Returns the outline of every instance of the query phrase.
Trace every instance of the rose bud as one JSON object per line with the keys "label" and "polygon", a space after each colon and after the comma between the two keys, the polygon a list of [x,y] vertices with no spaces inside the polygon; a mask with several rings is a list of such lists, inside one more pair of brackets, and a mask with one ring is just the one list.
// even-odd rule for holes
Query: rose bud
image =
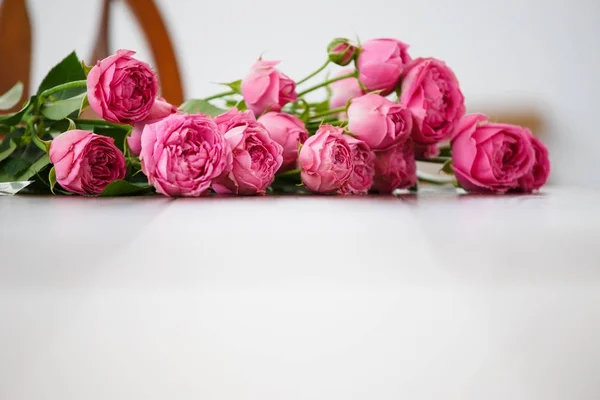
{"label": "rose bud", "polygon": [[374,154],[366,143],[349,135],[343,135],[351,150],[353,167],[349,178],[345,184],[339,189],[339,194],[366,194],[373,184],[374,172]]}
{"label": "rose bud", "polygon": [[265,194],[266,188],[273,182],[275,174],[282,164],[282,154],[283,148],[275,141],[271,137],[265,127],[254,119],[251,113],[238,112],[235,108],[215,119],[224,135],[225,140],[232,150],[233,160],[231,171],[217,180],[213,185],[213,189],[220,194],[237,194],[242,195]]}
{"label": "rose bud", "polygon": [[143,173],[147,176],[148,182],[156,188],[158,192],[168,196],[199,196],[207,193],[214,180],[230,169],[232,160],[231,151],[214,121],[208,115],[200,114],[185,115],[181,114],[172,114],[158,122],[146,125],[141,137],[142,147],[140,158]]}
{"label": "rose bud", "polygon": [[478,114],[470,114],[464,116],[460,121],[451,142],[452,152],[452,166],[458,182],[465,190],[473,192],[505,192],[518,186],[519,180],[531,171],[536,161],[535,152],[531,142],[531,132],[525,128],[508,124],[488,123],[486,115]]}
{"label": "rose bud", "polygon": [[84,195],[92,195],[101,193],[111,182],[124,178],[126,173],[126,164],[124,156],[114,144],[114,139],[82,130],[71,130],[61,134],[52,140],[49,153],[50,162],[54,165],[57,181],[66,191]]}
{"label": "rose bud", "polygon": [[360,81],[365,85],[368,91],[381,91],[381,95],[385,96],[393,92],[400,78],[405,66],[411,59],[407,51],[408,45],[398,40],[382,38],[370,40],[364,43],[361,48],[357,61]]}
{"label": "rose bud", "polygon": [[296,168],[298,153],[298,145],[305,143],[308,137],[308,131],[302,121],[297,117],[291,114],[275,112],[268,112],[259,118],[258,122],[262,124],[268,131],[272,139],[282,146],[283,150],[283,161],[279,171],[284,171]]}
{"label": "rose bud", "polygon": [[279,64],[279,61],[272,61],[260,60],[255,63],[250,72],[243,80],[241,86],[242,95],[248,108],[253,111],[256,116],[260,116],[264,111],[280,111],[285,104],[297,101],[297,95],[295,90],[296,86],[295,82],[287,76],[276,69],[275,66]]}
{"label": "rose bud", "polygon": [[531,170],[521,178],[519,179],[518,183],[517,190],[522,192],[529,193],[542,187],[546,182],[550,173],[550,164],[548,151],[545,145],[535,136],[531,136],[530,138],[535,154],[535,162]]}
{"label": "rose bud", "polygon": [[314,136],[309,137],[302,147],[299,154],[299,163],[301,171],[301,178],[306,188],[315,193],[329,193],[334,192],[341,188],[348,180],[352,172],[352,153],[350,148],[343,136],[343,129],[329,125],[322,125],[317,131]]}
{"label": "rose bud", "polygon": [[465,112],[464,98],[454,73],[443,61],[431,58],[419,58],[411,62],[407,67],[402,78],[400,103],[410,109],[414,117],[414,127],[412,136],[415,143],[420,149],[420,153],[427,155],[434,156],[438,154],[436,143],[449,139],[457,124]]}
{"label": "rose bud", "polygon": [[336,38],[330,42],[327,48],[329,60],[334,63],[341,66],[345,66],[349,64],[356,56],[358,51],[357,47],[351,44],[348,39],[340,38]]}
{"label": "rose bud", "polygon": [[[359,83],[357,78],[352,77],[333,82],[329,85],[332,92],[332,96],[330,100],[330,108],[333,109],[343,107],[353,98],[362,96],[364,93]],[[341,70],[336,76],[346,75],[351,73],[355,70],[351,68],[347,68]],[[346,119],[347,117],[345,113],[339,117],[341,119]]]}
{"label": "rose bud", "polygon": [[128,144],[131,154],[135,156],[139,156],[141,149],[141,137],[144,127],[148,124],[157,122],[162,119],[171,114],[176,113],[178,109],[164,100],[163,98],[157,98],[152,107],[150,113],[146,119],[146,120],[134,123],[132,133],[127,139]]}
{"label": "rose bud", "polygon": [[364,141],[374,150],[383,150],[404,141],[410,136],[412,128],[412,119],[410,111],[405,107],[395,103],[377,94],[371,93],[352,99],[352,100],[347,112],[348,116],[348,129],[359,139]]}
{"label": "rose bud", "polygon": [[117,53],[98,62],[90,71],[87,78],[87,94],[90,105],[94,112],[107,121],[129,124],[147,119],[156,98],[159,87],[159,80],[148,64],[130,57],[136,53],[128,50],[119,50]]}
{"label": "rose bud", "polygon": [[415,185],[417,181],[416,170],[416,164],[414,154],[414,147],[411,138],[386,150],[375,152],[375,175],[372,190],[381,193],[391,193],[397,189],[406,189]]}

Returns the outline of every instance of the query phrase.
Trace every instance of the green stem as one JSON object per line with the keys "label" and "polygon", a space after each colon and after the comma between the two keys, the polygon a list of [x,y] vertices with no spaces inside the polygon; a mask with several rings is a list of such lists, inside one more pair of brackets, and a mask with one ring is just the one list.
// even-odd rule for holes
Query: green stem
{"label": "green stem", "polygon": [[326,86],[334,82],[349,78],[355,77],[357,76],[357,72],[353,72],[348,74],[332,78],[321,83],[311,87],[299,93],[298,92],[298,97],[300,97],[308,93],[318,89]]}
{"label": "green stem", "polygon": [[338,108],[332,109],[318,113],[310,117],[310,119],[315,119],[326,116],[342,112],[345,112],[347,109],[345,105],[344,107],[340,107]]}
{"label": "green stem", "polygon": [[293,169],[276,175],[276,178],[287,177],[295,176],[300,174],[301,170],[299,169]]}
{"label": "green stem", "polygon": [[232,91],[223,92],[215,94],[216,95],[209,96],[203,99],[203,100],[207,101],[223,97],[236,94],[236,92],[232,90]]}
{"label": "green stem", "polygon": [[416,161],[427,162],[429,163],[444,164],[449,160],[451,160],[451,158],[449,157],[435,157],[431,158],[417,158]]}
{"label": "green stem", "polygon": [[329,58],[324,64],[315,71],[296,83],[298,85],[299,85],[307,81],[311,78],[318,74],[322,71],[329,65],[330,61]]}
{"label": "green stem", "polygon": [[81,124],[84,125],[101,126],[108,127],[125,130],[129,130],[132,128],[128,125],[126,125],[118,124],[102,120],[79,119],[77,119],[74,121],[77,125]]}
{"label": "green stem", "polygon": [[428,174],[418,171],[416,172],[419,181],[425,182],[438,185],[444,185],[453,184],[455,180],[453,177],[449,177],[437,178]]}
{"label": "green stem", "polygon": [[44,91],[39,95],[37,103],[38,109],[44,102],[47,98],[56,93],[70,89],[77,88],[86,87],[88,81],[84,80],[77,80],[79,81],[74,81],[62,84],[51,88]]}

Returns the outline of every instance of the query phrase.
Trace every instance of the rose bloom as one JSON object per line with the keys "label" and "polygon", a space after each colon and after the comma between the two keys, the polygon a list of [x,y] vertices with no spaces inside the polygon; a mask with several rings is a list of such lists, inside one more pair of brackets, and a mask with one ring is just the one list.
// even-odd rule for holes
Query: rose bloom
{"label": "rose bloom", "polygon": [[267,130],[262,124],[256,121],[250,113],[239,112],[235,108],[216,118],[217,123],[223,133],[224,137],[232,152],[233,162],[231,171],[216,181],[213,185],[213,189],[220,194],[237,194],[242,195],[265,194],[266,188],[273,182],[275,174],[282,164],[283,159],[282,155],[283,149],[276,141],[272,139]]}
{"label": "rose bloom", "polygon": [[50,160],[55,169],[57,182],[67,191],[84,195],[100,194],[111,182],[124,178],[126,173],[126,164],[124,156],[114,144],[114,139],[82,130],[71,130],[61,134],[51,142],[49,154]]}
{"label": "rose bloom", "polygon": [[366,143],[349,135],[343,135],[351,150],[353,168],[350,176],[346,183],[339,189],[339,194],[366,194],[373,184],[374,172],[374,154]]}
{"label": "rose bloom", "polygon": [[531,171],[536,161],[535,153],[531,140],[531,133],[527,129],[514,125],[494,123],[488,123],[486,115],[478,114],[469,114],[462,118],[452,139],[452,160],[454,172],[459,183],[464,189],[473,192],[505,192],[518,186],[518,181]]}
{"label": "rose bloom", "polygon": [[119,50],[117,53],[98,62],[90,71],[87,78],[87,94],[89,103],[94,112],[107,121],[118,123],[131,123],[146,120],[150,113],[158,92],[159,86],[158,78],[148,64],[132,58],[135,52],[127,50]]}
{"label": "rose bloom", "polygon": [[357,62],[360,80],[366,87],[368,91],[382,90],[381,95],[385,96],[393,92],[406,65],[411,59],[407,51],[408,45],[398,40],[394,39],[383,38],[369,40],[363,44]]}
{"label": "rose bloom", "polygon": [[529,172],[519,179],[517,190],[527,193],[537,190],[545,184],[550,174],[550,164],[548,151],[545,145],[535,136],[531,136],[530,138],[535,154],[535,163]]}
{"label": "rose bloom", "polygon": [[135,156],[139,156],[141,149],[141,137],[144,127],[148,124],[157,122],[169,115],[177,112],[177,108],[167,102],[162,98],[158,98],[153,105],[149,114],[146,120],[134,123],[132,133],[127,139],[128,144],[131,154]]}
{"label": "rose bloom", "polygon": [[412,136],[415,144],[421,147],[432,147],[421,152],[430,156],[438,155],[438,151],[435,145],[440,142],[449,139],[457,124],[465,112],[464,97],[459,87],[459,83],[451,69],[442,61],[431,58],[420,58],[412,61],[406,68],[402,78],[400,103],[410,109],[414,117],[415,123]]}
{"label": "rose bloom", "polygon": [[142,134],[142,147],[140,158],[143,173],[147,176],[148,182],[154,186],[158,192],[168,196],[199,196],[207,193],[214,180],[230,169],[232,161],[231,151],[214,121],[208,115],[200,114],[187,115],[173,114],[155,123],[146,125]]}
{"label": "rose bloom", "polygon": [[403,106],[395,103],[377,94],[371,93],[352,100],[347,112],[348,116],[348,130],[365,142],[374,150],[382,150],[404,141],[410,136],[412,128],[412,117],[410,111]]}
{"label": "rose bloom", "polygon": [[358,51],[358,48],[350,43],[348,39],[341,38],[337,38],[331,41],[327,48],[329,60],[334,63],[341,66],[345,66],[349,64],[355,57]]}
{"label": "rose bloom", "polygon": [[298,153],[299,144],[304,144],[308,137],[308,131],[302,121],[295,116],[290,114],[277,112],[268,112],[259,118],[258,122],[262,124],[268,131],[272,139],[282,146],[283,150],[283,160],[280,171],[283,171],[296,168]]}
{"label": "rose bloom", "polygon": [[297,101],[296,86],[294,81],[287,76],[276,69],[275,66],[279,64],[279,61],[274,61],[260,60],[255,63],[250,72],[243,80],[241,86],[242,95],[248,108],[253,111],[256,116],[260,116],[264,111],[280,111],[285,104]]}
{"label": "rose bloom", "polygon": [[302,147],[299,154],[299,163],[301,171],[301,178],[304,184],[311,192],[320,193],[329,193],[334,192],[341,188],[348,180],[352,172],[352,152],[347,142],[344,138],[343,129],[329,125],[322,125],[313,136],[308,139]]}
{"label": "rose bloom", "polygon": [[[333,109],[342,107],[346,105],[348,101],[354,98],[362,96],[364,92],[360,86],[357,78],[351,77],[334,82],[329,85],[332,92],[332,96],[330,100],[330,108]],[[336,76],[346,75],[353,72],[354,68],[344,68]],[[342,116],[342,120],[348,117]]]}
{"label": "rose bloom", "polygon": [[409,188],[415,185],[417,181],[416,170],[416,165],[414,153],[414,145],[411,139],[408,139],[404,142],[396,145],[386,150],[375,152],[375,175],[372,190],[381,193],[391,193],[397,189],[404,189]]}

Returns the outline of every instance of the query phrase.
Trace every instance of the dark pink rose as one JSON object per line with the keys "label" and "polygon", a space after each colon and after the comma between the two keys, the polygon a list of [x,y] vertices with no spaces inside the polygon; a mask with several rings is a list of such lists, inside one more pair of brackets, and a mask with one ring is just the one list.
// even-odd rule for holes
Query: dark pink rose
{"label": "dark pink rose", "polygon": [[449,139],[458,122],[465,113],[464,98],[454,73],[443,61],[431,58],[420,58],[412,61],[406,68],[402,78],[400,103],[411,110],[415,121],[412,136],[416,146],[422,148],[421,153],[435,155],[437,150],[426,147],[434,147],[439,142]]}
{"label": "dark pink rose", "polygon": [[[333,109],[343,107],[348,103],[348,101],[354,98],[362,96],[364,92],[360,86],[357,78],[351,77],[334,82],[329,85],[332,92],[332,96],[330,100],[330,108]],[[354,68],[347,68],[341,70],[336,76],[346,75],[353,72]],[[345,114],[342,118],[346,118]]]}
{"label": "dark pink rose", "polygon": [[168,196],[199,196],[204,194],[208,191],[214,180],[230,170],[232,161],[231,151],[214,121],[208,115],[200,114],[187,115],[179,114],[172,114],[158,122],[146,125],[142,134],[142,147],[140,158],[143,173],[148,177],[148,182],[154,186],[158,192]]}
{"label": "dark pink rose", "polygon": [[57,182],[66,190],[75,193],[84,195],[100,194],[111,182],[124,178],[126,173],[126,164],[124,156],[114,144],[114,139],[87,131],[79,130],[71,130],[61,134],[52,141],[49,153],[50,160],[55,169]]}
{"label": "dark pink rose", "polygon": [[468,114],[461,119],[451,141],[453,169],[459,184],[466,190],[473,192],[503,192],[517,187],[519,180],[531,171],[536,160],[534,149],[531,142],[531,134],[529,130],[515,125],[492,123],[487,122],[487,116],[480,114]]}
{"label": "dark pink rose", "polygon": [[128,144],[131,154],[135,156],[139,156],[141,149],[141,137],[144,127],[148,124],[157,122],[162,119],[171,114],[176,113],[178,109],[164,100],[163,98],[158,98],[154,103],[146,120],[134,123],[132,133],[127,139]]}
{"label": "dark pink rose", "polygon": [[368,41],[363,44],[357,62],[360,80],[366,87],[368,91],[373,91],[382,90],[380,94],[384,96],[393,92],[406,65],[411,59],[407,51],[408,45],[398,40],[385,38],[381,39],[373,39]]}
{"label": "dark pink rose", "polygon": [[352,137],[349,135],[343,135],[351,150],[353,167],[350,177],[343,186],[339,189],[339,193],[344,194],[366,194],[373,184],[374,172],[374,154],[365,142]]}
{"label": "dark pink rose", "polygon": [[337,38],[331,41],[327,48],[329,60],[334,63],[341,66],[346,66],[354,59],[358,52],[358,48],[350,43],[348,39],[341,38]]}
{"label": "dark pink rose", "polygon": [[381,193],[390,193],[397,189],[404,189],[409,188],[415,185],[417,181],[416,170],[416,164],[414,154],[414,146],[411,139],[408,139],[404,142],[396,145],[386,150],[375,152],[375,175],[372,190]]}
{"label": "dark pink rose", "polygon": [[387,99],[377,94],[371,93],[353,99],[347,111],[348,117],[348,130],[365,142],[374,150],[382,150],[404,141],[410,136],[412,128],[412,117],[410,111],[404,106],[394,103]]}
{"label": "dark pink rose", "polygon": [[283,149],[283,162],[281,166],[280,171],[296,168],[299,145],[305,143],[308,137],[308,131],[302,121],[295,116],[290,114],[277,112],[268,112],[259,118],[258,122],[262,124],[268,131],[272,139],[281,145]]}
{"label": "dark pink rose", "polygon": [[531,136],[530,138],[535,154],[535,162],[531,170],[521,178],[519,179],[518,183],[517,190],[528,193],[541,188],[546,182],[550,173],[550,164],[548,151],[545,145],[535,136]]}
{"label": "dark pink rose", "polygon": [[341,188],[348,180],[352,172],[352,151],[343,136],[343,129],[329,125],[322,125],[317,131],[314,136],[309,137],[301,149],[299,155],[299,163],[301,171],[301,177],[306,188],[315,193],[329,193],[334,192]]}
{"label": "dark pink rose", "polygon": [[234,109],[216,118],[218,124],[224,137],[232,152],[233,160],[231,171],[220,178],[213,184],[213,189],[220,194],[237,194],[242,195],[265,194],[266,188],[273,182],[275,174],[282,164],[283,159],[282,155],[283,149],[276,141],[272,139],[267,130],[262,124],[256,121],[251,113],[238,111]]}
{"label": "dark pink rose", "polygon": [[297,101],[296,85],[294,81],[287,76],[276,69],[275,66],[279,64],[279,61],[272,61],[260,60],[255,63],[248,75],[243,79],[241,87],[242,94],[248,108],[253,111],[255,115],[259,116],[266,111],[280,111],[285,104]]}
{"label": "dark pink rose", "polygon": [[87,96],[91,107],[99,116],[108,121],[119,123],[131,123],[146,120],[156,99],[159,87],[159,80],[148,64],[132,58],[135,52],[127,50],[119,50],[117,53],[98,62],[90,71],[87,78]]}

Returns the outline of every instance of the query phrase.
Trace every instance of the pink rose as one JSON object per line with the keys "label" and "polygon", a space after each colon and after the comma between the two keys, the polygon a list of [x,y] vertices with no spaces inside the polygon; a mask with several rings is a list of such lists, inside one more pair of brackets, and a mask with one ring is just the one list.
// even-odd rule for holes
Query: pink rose
{"label": "pink rose", "polygon": [[449,139],[458,122],[465,113],[464,98],[454,73],[443,61],[431,58],[420,58],[413,60],[407,67],[402,78],[400,103],[410,109],[415,119],[415,127],[412,134],[415,144],[419,147],[426,147],[419,152],[433,156],[437,154],[436,143]]}
{"label": "pink rose", "polygon": [[224,137],[232,152],[233,162],[231,171],[216,181],[213,185],[213,189],[220,194],[238,194],[242,195],[265,194],[266,188],[273,182],[276,172],[281,166],[283,159],[282,155],[283,149],[277,142],[272,139],[266,128],[247,113],[243,113],[233,109],[215,120],[222,120],[220,127],[225,128]]}
{"label": "pink rose", "polygon": [[[330,100],[330,108],[333,109],[346,106],[346,105],[349,100],[363,95],[364,93],[357,79],[352,77],[344,79],[334,82],[329,85],[332,92],[332,96]],[[347,68],[341,70],[336,76],[346,75],[353,72],[354,68]]]}
{"label": "pink rose", "polygon": [[181,114],[172,114],[158,122],[146,125],[142,135],[142,147],[140,158],[143,173],[148,177],[148,182],[154,186],[158,192],[168,196],[199,196],[204,194],[208,191],[214,180],[230,169],[232,160],[231,151],[215,123],[209,116],[202,114],[185,115]]}
{"label": "pink rose", "polygon": [[374,150],[382,150],[404,141],[409,137],[412,129],[412,119],[410,111],[403,106],[395,103],[377,94],[371,93],[353,99],[348,109],[348,129],[360,139],[364,141]]}
{"label": "pink rose", "polygon": [[297,95],[295,91],[296,86],[295,82],[275,68],[279,61],[272,61],[260,60],[255,63],[250,72],[243,80],[241,86],[242,94],[248,108],[253,111],[255,115],[259,116],[265,111],[280,111],[285,104],[297,101]]}
{"label": "pink rose", "polygon": [[349,178],[352,172],[352,151],[343,136],[343,129],[329,125],[322,125],[317,131],[314,136],[309,137],[301,149],[299,155],[299,163],[301,171],[301,177],[304,184],[310,191],[317,193],[328,193],[333,192],[341,188]]}
{"label": "pink rose", "polygon": [[545,145],[535,136],[531,136],[530,138],[535,154],[535,162],[531,170],[521,178],[519,180],[517,190],[528,193],[541,188],[546,182],[550,173],[550,164],[548,151]]}
{"label": "pink rose", "polygon": [[159,87],[158,78],[149,65],[131,57],[135,52],[127,50],[119,50],[116,54],[99,61],[90,71],[87,78],[87,96],[91,107],[99,116],[108,121],[119,123],[131,123],[146,120],[155,101]]}
{"label": "pink rose", "polygon": [[71,192],[84,195],[100,194],[111,182],[124,178],[126,173],[126,164],[124,156],[114,144],[114,139],[82,130],[71,130],[61,134],[52,141],[49,153],[49,158],[55,169],[57,182],[65,189]]}
{"label": "pink rose", "polygon": [[360,80],[366,87],[368,91],[382,90],[381,95],[385,96],[393,92],[406,65],[411,59],[407,51],[408,45],[398,40],[385,38],[383,39],[373,39],[368,41],[363,44],[357,62]]}
{"label": "pink rose", "polygon": [[283,162],[280,169],[282,171],[295,168],[297,163],[298,152],[299,144],[304,144],[308,137],[308,131],[303,123],[300,119],[293,115],[285,113],[273,112],[268,112],[259,118],[258,122],[262,124],[268,131],[272,139],[282,146],[283,150]]}
{"label": "pink rose", "polygon": [[473,192],[482,192],[486,191],[503,192],[517,187],[518,181],[531,171],[536,160],[529,130],[515,125],[492,123],[487,123],[487,117],[481,114],[470,114],[464,116],[460,121],[451,142],[453,167],[457,180],[464,189]]}
{"label": "pink rose", "polygon": [[416,164],[414,154],[414,146],[410,138],[404,142],[396,145],[386,150],[375,152],[375,173],[374,182],[372,189],[380,193],[390,193],[397,189],[404,189],[409,188],[415,185],[417,181],[416,170]]}
{"label": "pink rose", "polygon": [[373,184],[374,172],[374,154],[366,143],[348,135],[343,135],[344,138],[348,144],[351,150],[353,167],[348,181],[338,190],[342,194],[366,194]]}
{"label": "pink rose", "polygon": [[351,44],[348,39],[340,38],[335,38],[328,46],[328,54],[329,60],[335,64],[342,66],[348,65],[356,56],[358,51],[357,47]]}
{"label": "pink rose", "polygon": [[177,107],[174,106],[168,103],[162,98],[158,98],[154,103],[146,120],[134,123],[132,133],[127,139],[128,144],[131,154],[135,156],[139,156],[141,149],[141,137],[144,127],[148,124],[157,122],[169,115],[177,112]]}

